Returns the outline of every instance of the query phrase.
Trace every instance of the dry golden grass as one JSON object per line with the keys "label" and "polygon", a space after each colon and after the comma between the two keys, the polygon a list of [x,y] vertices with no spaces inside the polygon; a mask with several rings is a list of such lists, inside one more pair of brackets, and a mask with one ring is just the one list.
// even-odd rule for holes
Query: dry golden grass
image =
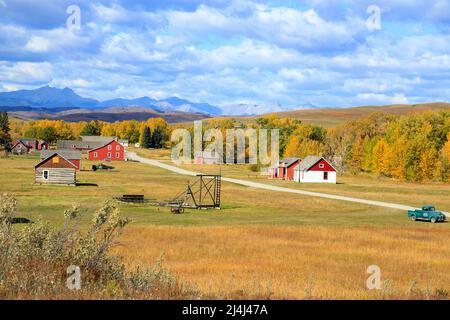
{"label": "dry golden grass", "polygon": [[[193,227],[143,226],[129,228],[121,239],[122,245],[114,249],[131,265],[151,265],[164,252],[166,265],[183,280],[193,283],[207,295],[227,298],[252,297],[300,299],[310,298],[327,299],[358,299],[381,298],[400,299],[447,298],[450,291],[450,234],[447,229],[434,230],[424,227],[414,229],[365,227],[345,228],[305,226],[297,227],[262,226],[246,227]],[[366,290],[367,269],[370,264],[381,267],[383,290]]]}
{"label": "dry golden grass", "polygon": [[[404,298],[443,298],[450,290],[450,223],[435,224],[409,221],[405,212],[353,203],[273,192],[224,183],[222,197],[223,203],[222,210],[203,211],[191,210],[179,215],[171,214],[168,209],[145,205],[121,205],[122,214],[133,221],[126,229],[116,250],[131,265],[139,264],[145,266],[153,265],[161,253],[165,252],[166,265],[184,280],[196,285],[209,297],[240,298]],[[40,216],[46,221],[57,225],[62,222],[62,211],[77,202],[83,210],[96,210],[103,200],[126,193],[143,193],[146,197],[162,200],[167,199],[182,190],[188,178],[157,168],[133,162],[119,162],[112,164],[117,168],[112,172],[80,171],[78,177],[81,182],[97,183],[98,187],[39,186],[33,183],[33,167],[38,158],[12,157],[0,160],[0,193],[13,192],[19,200],[18,215],[36,220]],[[335,193],[342,193],[363,197],[375,197],[381,200],[392,199],[402,203],[430,202],[449,209],[448,185],[432,184],[410,184],[376,180],[370,177],[342,177],[343,184],[332,186],[312,185],[308,188]],[[385,286],[383,290],[374,292],[365,289],[366,267],[372,264],[380,265]],[[235,177],[254,174],[240,166],[223,166],[223,173]],[[294,183],[257,179],[259,181],[301,188]],[[218,169],[194,166],[196,171]],[[83,167],[89,168],[93,163],[84,161]]]}

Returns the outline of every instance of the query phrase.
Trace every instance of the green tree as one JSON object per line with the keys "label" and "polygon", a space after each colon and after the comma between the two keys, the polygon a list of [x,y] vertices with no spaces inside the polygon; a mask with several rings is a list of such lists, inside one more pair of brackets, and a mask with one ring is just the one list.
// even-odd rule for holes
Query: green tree
{"label": "green tree", "polygon": [[154,130],[151,139],[151,147],[154,148],[159,149],[163,147],[164,139],[164,135],[161,128],[158,125]]}
{"label": "green tree", "polygon": [[144,148],[150,148],[152,145],[152,137],[150,129],[148,126],[145,126],[142,133],[141,142],[141,147]]}
{"label": "green tree", "polygon": [[101,133],[101,127],[99,122],[97,121],[92,121],[88,123],[86,123],[80,134],[82,136],[99,136]]}
{"label": "green tree", "polygon": [[37,138],[43,140],[49,143],[53,143],[57,141],[58,137],[58,134],[55,128],[51,126],[45,126],[47,127],[39,128],[36,139]]}
{"label": "green tree", "polygon": [[9,120],[7,112],[2,112],[0,115],[0,147],[4,148],[5,149],[9,149],[11,142],[10,129]]}

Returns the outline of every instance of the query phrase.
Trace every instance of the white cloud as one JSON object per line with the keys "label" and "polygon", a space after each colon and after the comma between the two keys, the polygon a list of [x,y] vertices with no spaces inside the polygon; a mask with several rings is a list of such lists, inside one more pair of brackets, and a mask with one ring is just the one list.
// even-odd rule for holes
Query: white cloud
{"label": "white cloud", "polygon": [[43,52],[48,51],[48,50],[50,46],[50,41],[47,39],[43,37],[39,36],[32,36],[25,46],[25,49],[34,52]]}
{"label": "white cloud", "polygon": [[408,104],[409,102],[407,98],[401,93],[397,93],[392,96],[389,96],[384,94],[370,93],[359,93],[357,96],[357,100],[362,103],[377,104]]}
{"label": "white cloud", "polygon": [[49,82],[52,78],[53,69],[51,64],[46,62],[42,63],[22,62],[18,62],[13,64],[9,63],[0,63],[0,77],[3,81],[7,81],[13,83],[23,84],[42,83]]}

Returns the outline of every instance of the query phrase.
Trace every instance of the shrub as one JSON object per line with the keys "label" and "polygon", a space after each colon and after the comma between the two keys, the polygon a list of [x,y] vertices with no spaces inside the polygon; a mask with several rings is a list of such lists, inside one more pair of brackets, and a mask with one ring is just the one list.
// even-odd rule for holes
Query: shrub
{"label": "shrub", "polygon": [[[122,229],[128,224],[128,220],[121,217],[114,201],[107,201],[95,213],[87,230],[83,232],[79,229],[80,211],[78,207],[74,206],[64,212],[64,222],[62,228],[56,229],[41,220],[21,228],[12,224],[16,209],[16,199],[10,195],[4,195],[0,201],[0,299],[70,299],[74,298],[95,299],[188,299],[200,297],[198,292],[183,285],[167,270],[163,268],[161,258],[153,268],[145,269],[137,268],[129,272],[119,258],[109,253]],[[67,268],[72,265],[79,266],[81,271],[81,290],[71,290],[65,285],[68,277]]]}

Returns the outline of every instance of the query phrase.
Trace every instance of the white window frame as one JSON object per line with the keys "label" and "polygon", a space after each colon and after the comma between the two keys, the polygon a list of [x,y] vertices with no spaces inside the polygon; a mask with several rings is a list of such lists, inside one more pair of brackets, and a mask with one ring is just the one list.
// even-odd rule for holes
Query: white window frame
{"label": "white window frame", "polygon": [[120,145],[117,145],[116,147],[116,151],[120,151]]}
{"label": "white window frame", "polygon": [[120,152],[116,152],[116,158],[120,158]]}
{"label": "white window frame", "polygon": [[108,149],[109,151],[112,150],[112,146],[110,145],[108,145]]}
{"label": "white window frame", "polygon": [[110,160],[112,156],[111,152],[110,151],[109,153],[108,151],[107,156]]}
{"label": "white window frame", "polygon": [[42,176],[44,180],[48,181],[49,179],[49,175],[50,171],[48,170],[43,170]]}
{"label": "white window frame", "polygon": [[97,158],[98,157],[98,153],[96,152],[92,153],[94,154],[94,158]]}
{"label": "white window frame", "polygon": [[319,168],[323,169],[325,166],[324,164],[319,164]]}

